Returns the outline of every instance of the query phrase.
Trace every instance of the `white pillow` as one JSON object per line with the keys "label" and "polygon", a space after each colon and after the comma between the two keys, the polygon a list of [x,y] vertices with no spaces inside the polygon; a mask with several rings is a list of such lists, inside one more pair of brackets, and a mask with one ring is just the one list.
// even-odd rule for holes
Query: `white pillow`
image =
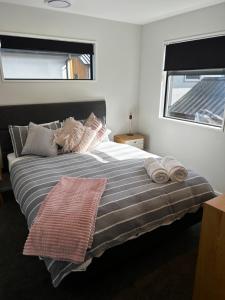
{"label": "white pillow", "polygon": [[102,141],[103,142],[109,142],[110,141],[109,136],[110,135],[112,131],[108,128],[107,128],[103,138]]}

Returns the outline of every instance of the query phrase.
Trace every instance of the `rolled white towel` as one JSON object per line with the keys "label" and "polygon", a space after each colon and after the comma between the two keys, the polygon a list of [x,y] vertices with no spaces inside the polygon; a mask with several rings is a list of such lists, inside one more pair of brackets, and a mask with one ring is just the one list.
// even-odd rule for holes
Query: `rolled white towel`
{"label": "rolled white towel", "polygon": [[159,183],[164,183],[168,182],[169,178],[169,176],[165,168],[163,168],[163,167],[157,159],[151,157],[145,159],[144,164],[146,170],[148,174],[154,182]]}
{"label": "rolled white towel", "polygon": [[169,176],[172,181],[182,182],[183,181],[187,178],[188,174],[188,172],[186,168],[178,161],[173,157],[165,156],[167,157],[162,158],[161,163],[163,167],[167,170]]}

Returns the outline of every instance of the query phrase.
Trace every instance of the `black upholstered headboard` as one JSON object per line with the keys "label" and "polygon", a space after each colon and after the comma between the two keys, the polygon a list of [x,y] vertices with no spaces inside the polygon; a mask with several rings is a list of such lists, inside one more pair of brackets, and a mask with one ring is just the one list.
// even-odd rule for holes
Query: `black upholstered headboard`
{"label": "black upholstered headboard", "polygon": [[106,118],[106,105],[105,100],[91,100],[93,101],[72,102],[39,104],[17,105],[4,106],[0,106],[0,143],[4,170],[7,170],[8,166],[7,159],[7,154],[13,152],[10,136],[8,130],[8,125],[27,125],[31,121],[35,123],[44,123],[56,120],[62,121],[66,118],[72,116],[79,120],[86,119],[92,111],[99,118],[105,122]]}

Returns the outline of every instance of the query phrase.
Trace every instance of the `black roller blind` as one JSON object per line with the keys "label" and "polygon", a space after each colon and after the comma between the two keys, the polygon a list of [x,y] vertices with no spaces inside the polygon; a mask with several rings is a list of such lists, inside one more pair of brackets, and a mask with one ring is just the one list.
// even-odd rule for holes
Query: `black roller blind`
{"label": "black roller blind", "polygon": [[72,53],[83,54],[90,54],[90,55],[94,54],[94,45],[90,43],[86,43],[74,42],[54,40],[34,38],[13,36],[1,35],[0,34],[1,48],[15,49],[22,50],[46,51],[53,52]]}
{"label": "black roller blind", "polygon": [[167,45],[166,47],[165,64],[164,69],[165,71],[186,70],[210,69],[225,68],[225,36],[221,36],[217,37],[203,39],[190,41],[171,44]]}

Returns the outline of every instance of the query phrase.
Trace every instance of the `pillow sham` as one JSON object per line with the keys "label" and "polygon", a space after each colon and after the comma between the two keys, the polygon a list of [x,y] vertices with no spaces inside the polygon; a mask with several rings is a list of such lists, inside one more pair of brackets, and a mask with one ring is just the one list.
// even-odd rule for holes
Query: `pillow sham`
{"label": "pillow sham", "polygon": [[102,127],[101,129],[97,131],[96,135],[89,147],[89,150],[93,150],[96,146],[102,142],[105,135],[107,129],[105,128],[107,127]]}
{"label": "pillow sham", "polygon": [[85,126],[84,127],[84,132],[82,136],[81,140],[79,144],[76,148],[75,151],[81,153],[83,153],[89,150],[90,146],[94,140],[97,134],[98,130],[99,129],[92,129],[91,127]]}
{"label": "pillow sham", "polygon": [[85,126],[91,127],[92,129],[96,130],[96,134],[94,138],[90,144],[88,148],[88,150],[91,150],[95,148],[98,144],[102,142],[103,139],[106,132],[106,127],[102,124],[101,120],[100,120],[95,116],[93,112],[92,112],[88,118],[85,123]]}
{"label": "pillow sham", "polygon": [[95,130],[99,131],[103,126],[101,121],[97,118],[93,112],[92,112],[87,119],[84,124],[85,126],[90,127],[94,130]]}
{"label": "pillow sham", "polygon": [[55,144],[53,140],[54,138],[54,134],[53,130],[44,127],[40,125],[37,125],[31,122],[29,125],[28,133],[26,141],[22,151],[22,155],[28,155],[49,156],[56,156],[57,154],[57,147],[56,142]]}
{"label": "pillow sham", "polygon": [[82,123],[78,121],[77,121],[72,117],[68,117],[63,123],[63,127],[59,129],[56,130],[54,134],[54,142],[60,146],[62,147],[62,152],[75,152],[76,148],[79,144],[81,140],[84,133],[85,129]]}
{"label": "pillow sham", "polygon": [[[12,143],[13,149],[14,152],[16,157],[20,157],[27,138],[28,132],[28,126],[10,125],[9,126],[9,131]],[[61,127],[60,122],[58,121],[54,121],[49,123],[40,124],[38,125],[45,127],[49,129],[56,130],[56,129]]]}
{"label": "pillow sham", "polygon": [[106,131],[102,139],[102,142],[109,142],[110,141],[109,136],[110,135],[112,131],[108,128],[106,128]]}

